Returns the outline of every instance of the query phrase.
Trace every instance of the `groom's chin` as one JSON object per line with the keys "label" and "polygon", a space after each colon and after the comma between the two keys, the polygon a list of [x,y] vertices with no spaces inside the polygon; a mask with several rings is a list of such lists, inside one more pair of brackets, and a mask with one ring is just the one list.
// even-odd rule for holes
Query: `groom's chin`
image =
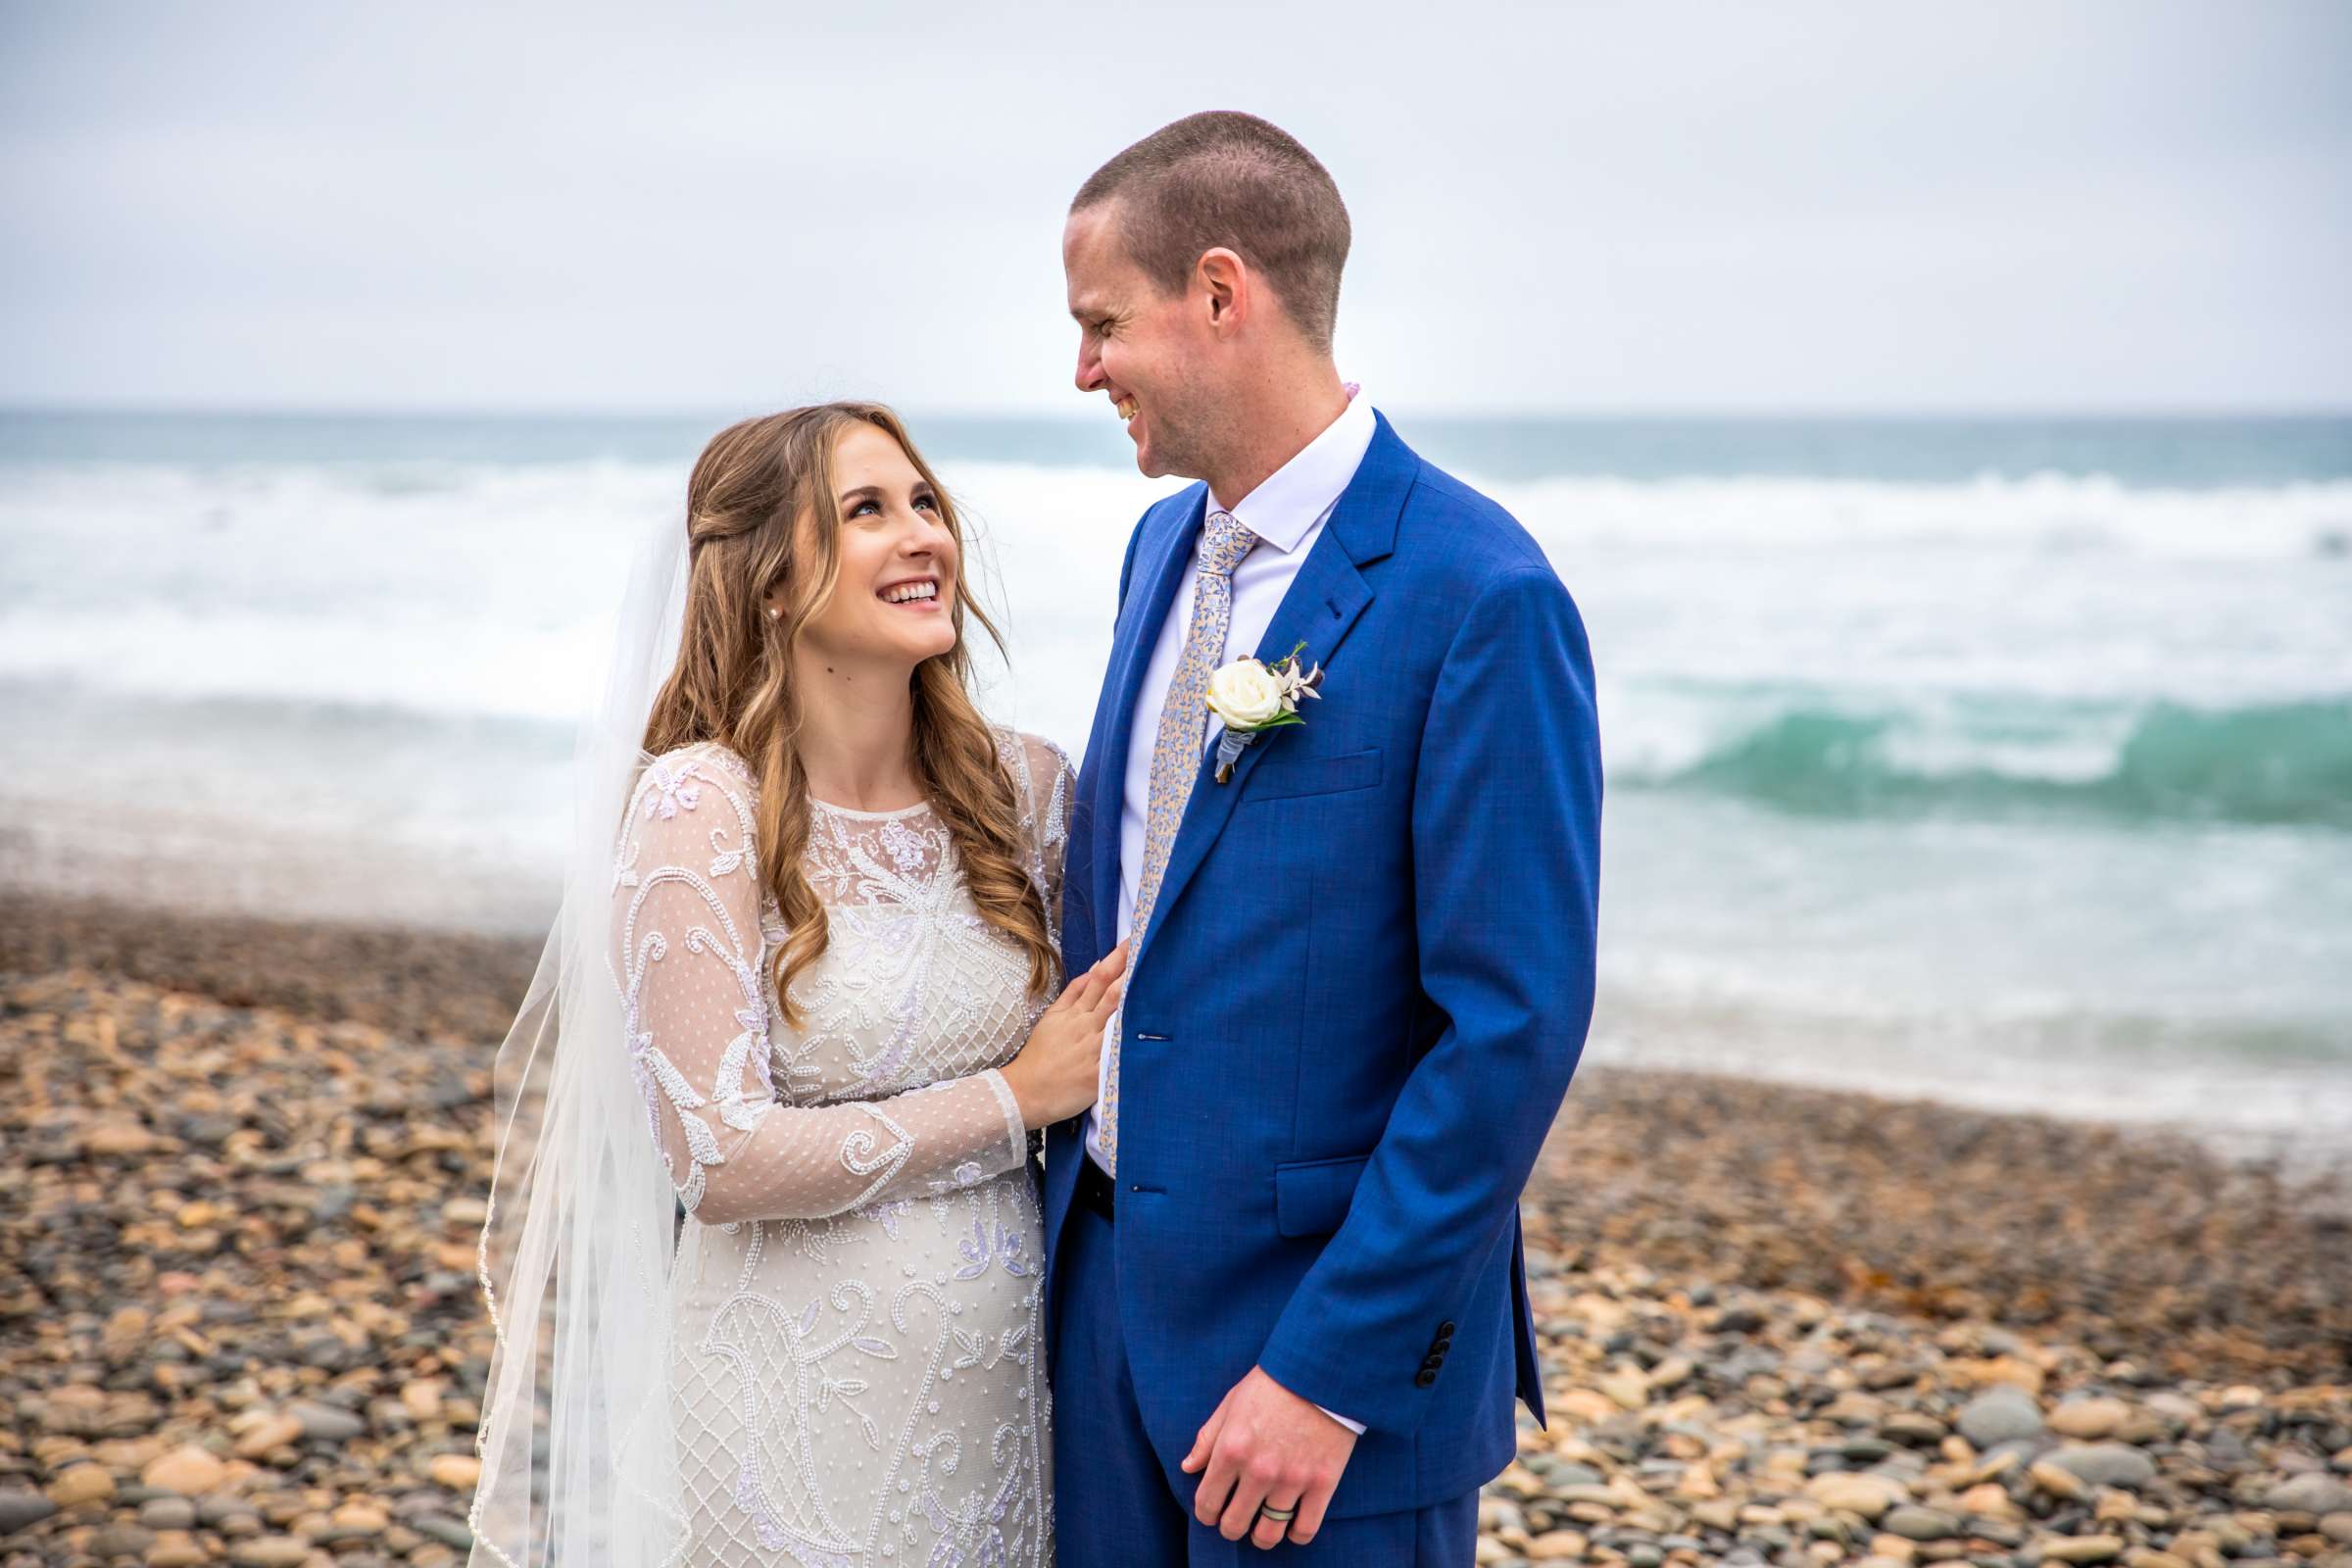
{"label": "groom's chin", "polygon": [[[1147,440],[1137,443],[1135,455],[1136,464],[1140,473],[1146,477],[1158,478],[1180,473],[1179,465],[1162,458]],[[1192,477],[1188,473],[1179,476]]]}
{"label": "groom's chin", "polygon": [[1134,460],[1139,472],[1148,477],[1161,477],[1169,471],[1167,466],[1161,460],[1149,430],[1139,431],[1131,429],[1126,432],[1134,450]]}

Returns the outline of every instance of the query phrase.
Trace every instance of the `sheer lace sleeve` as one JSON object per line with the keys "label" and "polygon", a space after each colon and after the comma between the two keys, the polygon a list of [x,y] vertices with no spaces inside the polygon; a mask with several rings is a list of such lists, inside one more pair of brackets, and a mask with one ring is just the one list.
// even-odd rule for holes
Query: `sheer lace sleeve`
{"label": "sheer lace sleeve", "polygon": [[773,1083],[750,785],[729,754],[693,747],[657,760],[639,779],[622,830],[614,884],[615,978],[621,992],[631,1064],[651,1127],[686,1208],[706,1223],[830,1216],[881,1200],[972,1185],[1022,1163],[1027,1133],[1009,1089],[994,1069],[876,1100],[805,1106],[785,1102]]}
{"label": "sheer lace sleeve", "polygon": [[1061,901],[1070,807],[1076,784],[1076,771],[1058,744],[1041,735],[1005,730],[1000,733],[1001,749],[1016,782],[1023,811],[1022,840],[1029,857],[1028,871],[1043,895],[1049,938],[1058,956],[1060,949]]}

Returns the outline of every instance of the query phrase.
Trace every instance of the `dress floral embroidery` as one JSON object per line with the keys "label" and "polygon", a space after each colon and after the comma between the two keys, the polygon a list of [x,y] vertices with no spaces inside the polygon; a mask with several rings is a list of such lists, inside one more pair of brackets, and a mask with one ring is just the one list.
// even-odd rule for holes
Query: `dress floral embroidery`
{"label": "dress floral embroidery", "polygon": [[[1053,997],[1029,993],[1026,953],[978,914],[950,836],[929,806],[867,813],[813,802],[805,868],[830,922],[828,952],[793,982],[805,1026],[785,1027],[768,961],[785,929],[758,880],[754,775],[732,752],[707,742],[668,753],[645,769],[624,818],[614,862],[615,953],[632,1076],[687,1214],[668,1290],[674,1325],[673,1404],[690,1525],[680,1563],[854,1568],[1031,1568],[1052,1562],[1050,1402],[1040,1343],[1042,1235],[1025,1129],[1001,1073]],[[1021,841],[1055,942],[1073,768],[1053,742],[1004,730],[996,739],[1022,812]]]}

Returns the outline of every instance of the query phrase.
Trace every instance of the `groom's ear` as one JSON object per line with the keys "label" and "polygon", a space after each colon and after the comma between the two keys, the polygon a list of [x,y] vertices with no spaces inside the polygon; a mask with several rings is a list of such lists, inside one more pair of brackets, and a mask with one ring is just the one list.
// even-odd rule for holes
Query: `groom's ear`
{"label": "groom's ear", "polygon": [[1216,247],[1202,253],[1196,267],[1196,281],[1205,300],[1210,327],[1220,331],[1231,331],[1245,320],[1249,310],[1251,281],[1247,265],[1237,253],[1227,247]]}

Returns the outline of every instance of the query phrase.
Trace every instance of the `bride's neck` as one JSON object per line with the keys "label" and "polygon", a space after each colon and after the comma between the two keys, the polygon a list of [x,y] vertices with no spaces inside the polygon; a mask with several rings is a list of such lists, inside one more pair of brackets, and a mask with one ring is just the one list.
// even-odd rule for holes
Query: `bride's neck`
{"label": "bride's neck", "polygon": [[921,803],[925,797],[914,772],[912,746],[913,710],[910,670],[855,666],[808,656],[798,670],[803,721],[797,747],[811,795],[830,804],[859,810],[893,810]]}

